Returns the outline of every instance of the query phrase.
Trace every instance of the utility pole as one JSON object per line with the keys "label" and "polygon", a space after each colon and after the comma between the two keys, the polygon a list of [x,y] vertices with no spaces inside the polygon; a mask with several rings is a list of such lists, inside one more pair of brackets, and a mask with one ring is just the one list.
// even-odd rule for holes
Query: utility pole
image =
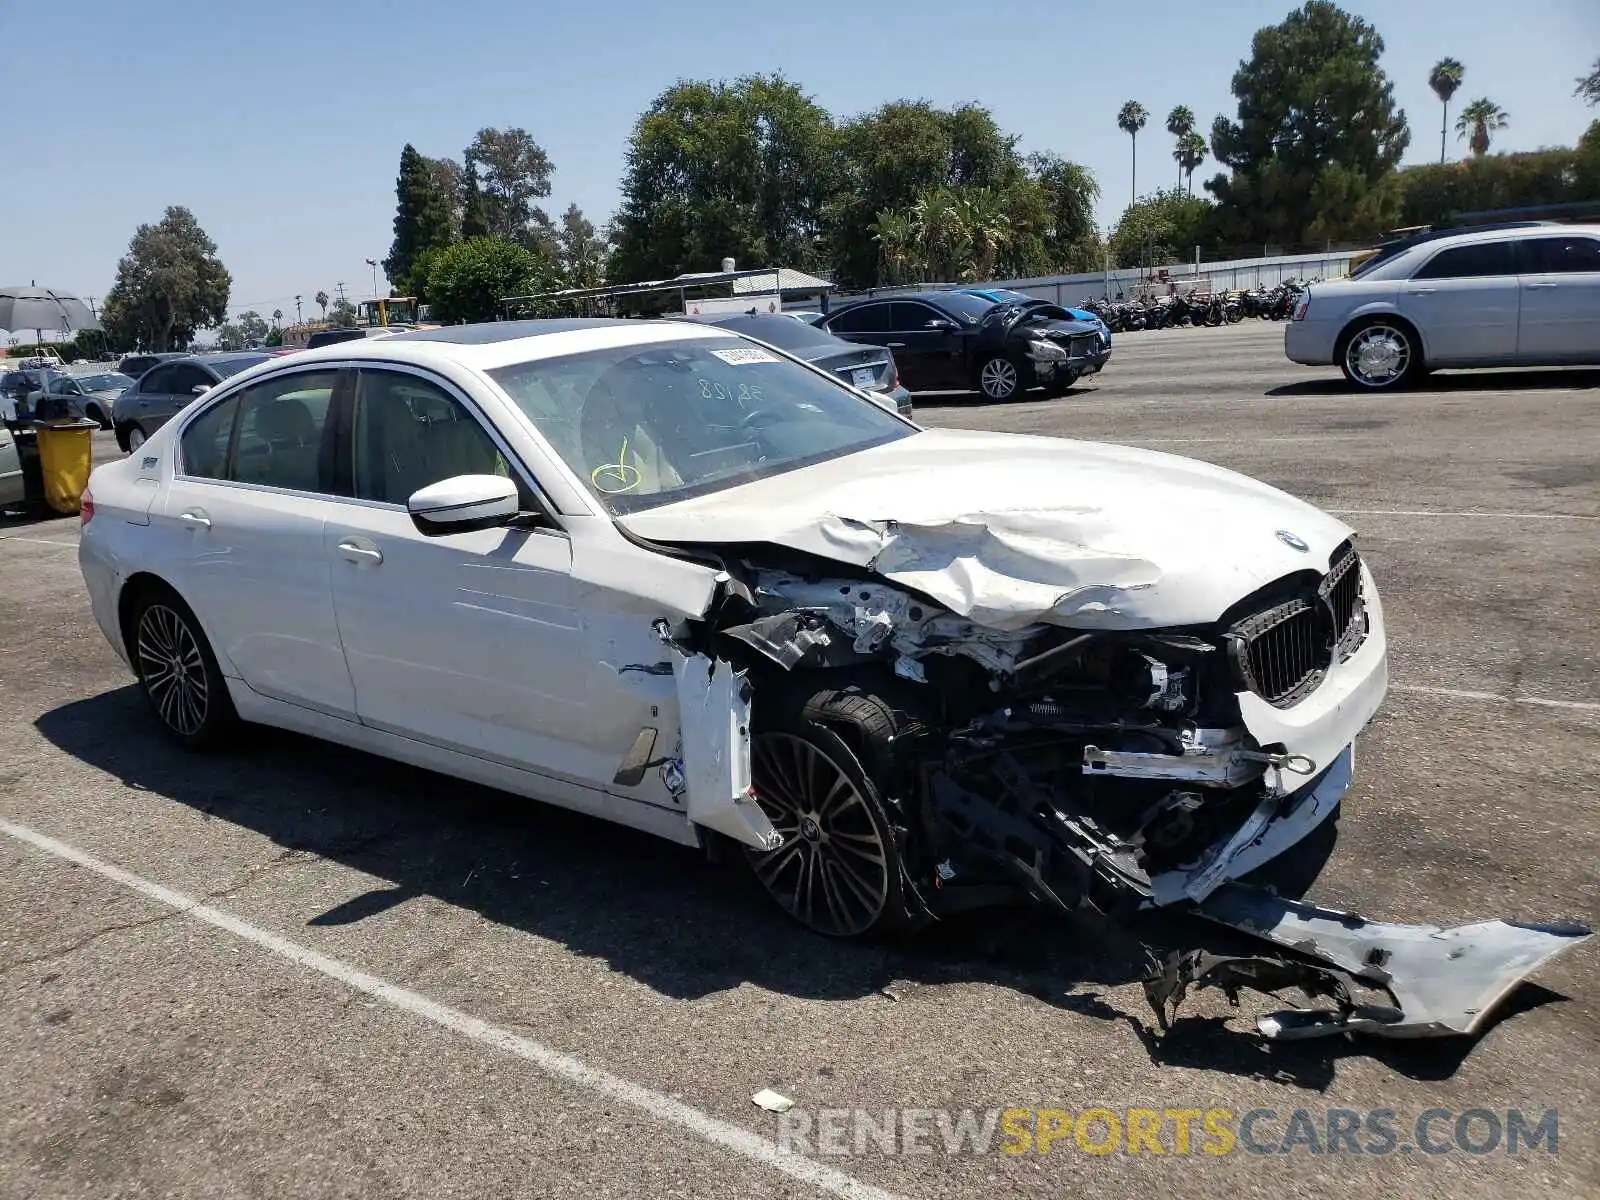
{"label": "utility pole", "polygon": [[297,324],[302,323],[301,304],[302,306],[302,296],[297,294],[295,297],[296,312]]}
{"label": "utility pole", "polygon": [[342,305],[345,299],[345,290],[346,284],[342,281],[340,281],[335,284],[339,299]]}

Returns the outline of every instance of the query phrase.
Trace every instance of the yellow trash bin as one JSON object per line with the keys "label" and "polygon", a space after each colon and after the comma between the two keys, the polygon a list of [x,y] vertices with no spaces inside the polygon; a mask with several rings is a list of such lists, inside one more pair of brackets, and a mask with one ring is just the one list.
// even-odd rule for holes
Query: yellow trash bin
{"label": "yellow trash bin", "polygon": [[52,510],[65,515],[77,514],[80,510],[81,498],[87,487],[92,465],[92,435],[98,424],[87,419],[36,424],[37,442],[46,501]]}

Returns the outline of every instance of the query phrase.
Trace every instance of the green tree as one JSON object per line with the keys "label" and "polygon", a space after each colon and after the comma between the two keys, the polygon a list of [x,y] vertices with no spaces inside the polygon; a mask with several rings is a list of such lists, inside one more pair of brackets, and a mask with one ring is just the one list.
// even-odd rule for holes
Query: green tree
{"label": "green tree", "polygon": [[272,314],[272,318],[273,326],[281,328],[281,324],[283,316],[283,312],[281,308],[275,308]]}
{"label": "green tree", "polygon": [[1461,85],[1464,77],[1464,65],[1454,58],[1446,57],[1439,60],[1430,71],[1428,79],[1429,86],[1440,100],[1442,105],[1441,136],[1441,163],[1446,161],[1446,136],[1448,125],[1448,103]]}
{"label": "green tree", "polygon": [[1202,135],[1191,131],[1179,138],[1173,156],[1179,166],[1180,176],[1186,180],[1188,194],[1192,196],[1193,186],[1193,173],[1204,161],[1207,155],[1207,141]]}
{"label": "green tree", "polygon": [[434,178],[434,183],[439,194],[446,198],[448,213],[448,236],[445,243],[460,240],[465,196],[463,167],[460,162],[448,157],[427,157],[425,161]]}
{"label": "green tree", "polygon": [[239,351],[246,348],[247,343],[244,333],[238,325],[231,322],[225,322],[218,327],[217,344],[220,349],[227,351]]}
{"label": "green tree", "polygon": [[1589,74],[1576,80],[1577,86],[1573,94],[1582,99],[1590,106],[1600,105],[1600,57],[1597,57]]}
{"label": "green tree", "polygon": [[236,319],[240,332],[247,346],[264,343],[269,331],[268,322],[255,310],[248,310],[238,315]]}
{"label": "green tree", "polygon": [[453,198],[442,190],[437,170],[408,142],[402,149],[396,187],[397,204],[393,225],[394,236],[391,248],[382,265],[386,274],[399,288],[408,288],[415,258],[421,251],[447,244],[452,236]]}
{"label": "green tree", "polygon": [[1114,266],[1120,267],[1153,267],[1186,259],[1197,245],[1207,240],[1214,205],[1203,199],[1187,196],[1178,188],[1158,190],[1139,199],[1124,212],[1113,232],[1109,247]]}
{"label": "green tree", "polygon": [[358,310],[354,304],[342,297],[333,302],[328,319],[334,327],[343,328],[353,327],[358,319]]}
{"label": "green tree", "polygon": [[554,263],[539,256],[514,241],[503,238],[474,238],[442,249],[432,258],[427,289],[435,317],[446,323],[488,321],[498,316],[500,300],[508,296],[532,293],[553,284],[556,277]]}
{"label": "green tree", "polygon": [[603,286],[605,280],[609,245],[583,213],[577,204],[572,203],[563,214],[556,235],[557,252],[556,258],[562,280],[567,287],[588,288]]}
{"label": "green tree", "polygon": [[1506,129],[1509,124],[1509,115],[1498,104],[1487,98],[1479,98],[1467,104],[1459,115],[1456,127],[1459,140],[1467,140],[1474,157],[1481,158],[1487,154],[1494,133]]}
{"label": "green tree", "polygon": [[1385,45],[1374,27],[1326,0],[1310,0],[1278,25],[1259,29],[1253,39],[1251,57],[1242,62],[1231,83],[1238,104],[1238,120],[1218,116],[1211,130],[1211,153],[1229,173],[1217,176],[1207,185],[1219,202],[1221,218],[1231,241],[1300,245],[1323,239],[1365,237],[1392,226],[1399,202],[1392,175],[1410,140],[1404,113],[1394,105],[1393,87],[1378,63]]}
{"label": "green tree", "polygon": [[[463,175],[471,177],[480,213],[474,213],[475,224],[479,214],[488,235],[516,242],[529,249],[537,248],[547,253],[553,249],[554,227],[547,213],[533,201],[550,196],[554,167],[548,155],[524,128],[484,128],[478,132],[464,154]],[[474,199],[469,189],[466,200]]]}
{"label": "green tree", "polygon": [[1173,156],[1179,167],[1179,181],[1181,185],[1184,175],[1184,158],[1181,152],[1185,139],[1193,134],[1196,126],[1196,118],[1191,108],[1180,105],[1174,107],[1169,113],[1166,119],[1166,129],[1174,138],[1178,145]]}
{"label": "green tree", "polygon": [[881,261],[877,278],[882,282],[893,285],[920,281],[923,277],[924,265],[916,223],[909,211],[881,210],[872,226],[872,234],[880,249]]}
{"label": "green tree", "polygon": [[1117,116],[1117,124],[1120,130],[1129,135],[1132,149],[1131,202],[1137,198],[1136,175],[1137,171],[1136,154],[1136,140],[1138,132],[1144,128],[1148,120],[1148,111],[1136,101],[1131,100],[1124,103]]}
{"label": "green tree", "polygon": [[326,319],[329,302],[329,294],[324,290],[319,290],[314,297],[314,301],[321,309],[323,318]]}
{"label": "green tree", "polygon": [[146,346],[159,351],[189,344],[196,330],[217,326],[224,321],[232,279],[217,255],[217,248],[186,207],[170,206],[158,224],[140,224],[130,242],[128,253],[120,260],[114,284],[108,294],[99,317],[113,344]]}
{"label": "green tree", "polygon": [[[1035,153],[1026,161],[1031,188],[1013,186],[1014,246],[1021,250],[1037,235],[1038,251],[1014,263],[1020,275],[1071,273],[1091,269],[1101,261],[1099,236],[1095,223],[1095,206],[1102,192],[1091,170],[1052,153]],[[1043,220],[1030,220],[1027,214],[1029,193],[1036,190],[1043,209]]]}
{"label": "green tree", "polygon": [[274,326],[269,332],[265,338],[264,345],[268,348],[278,348],[282,346],[283,338],[283,334],[281,328]]}
{"label": "green tree", "polygon": [[787,265],[804,269],[822,265],[818,242],[826,190],[836,177],[833,159],[834,130],[830,116],[791,82],[778,75],[750,75],[731,81],[681,81],[659,95],[636,123],[627,151],[621,203],[614,225],[613,275],[623,279],[667,278],[684,271],[715,269],[725,255],[745,266]]}

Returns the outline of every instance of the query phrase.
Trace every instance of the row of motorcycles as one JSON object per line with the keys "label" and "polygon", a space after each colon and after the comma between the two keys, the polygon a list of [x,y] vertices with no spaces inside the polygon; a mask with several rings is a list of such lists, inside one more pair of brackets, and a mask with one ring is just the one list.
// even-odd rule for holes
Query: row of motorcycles
{"label": "row of motorcycles", "polygon": [[1090,298],[1077,307],[1094,313],[1104,321],[1113,333],[1171,327],[1216,326],[1236,323],[1248,317],[1282,321],[1290,316],[1299,297],[1315,280],[1286,280],[1271,288],[1262,286],[1242,291],[1161,295],[1147,300],[1127,300],[1120,292],[1114,300]]}

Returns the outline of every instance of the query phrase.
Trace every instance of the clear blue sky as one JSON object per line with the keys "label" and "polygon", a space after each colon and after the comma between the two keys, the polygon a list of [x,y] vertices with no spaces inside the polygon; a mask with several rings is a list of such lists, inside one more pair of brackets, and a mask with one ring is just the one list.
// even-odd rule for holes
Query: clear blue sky
{"label": "clear blue sky", "polygon": [[[1189,104],[1204,130],[1217,112],[1235,113],[1228,83],[1255,30],[1290,11],[1288,0],[1237,0],[1232,5],[1154,0],[1124,4],[941,0],[890,6],[882,1],[514,3],[509,0],[349,0],[244,6],[205,0],[87,0],[59,6],[0,0],[0,36],[13,96],[0,190],[0,283],[29,281],[102,297],[137,223],[158,220],[166,204],[186,204],[217,243],[234,280],[230,310],[284,308],[342,280],[352,298],[372,293],[367,257],[381,259],[389,249],[398,151],[407,140],[429,155],[457,155],[480,126],[525,126],[555,161],[553,213],[575,200],[598,225],[613,211],[626,143],[634,118],[674,80],[781,70],[836,115],[854,115],[897,97],[986,104],[1027,151],[1050,149],[1091,166],[1103,188],[1099,222],[1113,222],[1129,197],[1129,142],[1113,123],[1121,102],[1137,98],[1153,115],[1141,142],[1141,186],[1176,178],[1163,118],[1173,104]],[[1511,113],[1497,149],[1572,143],[1595,115],[1572,96],[1574,80],[1600,52],[1598,0],[1410,0],[1350,5],[1376,23],[1388,46],[1384,62],[1414,131],[1408,162],[1437,158],[1440,108],[1424,82],[1430,64],[1449,53],[1467,65],[1457,104],[1487,94]]]}

